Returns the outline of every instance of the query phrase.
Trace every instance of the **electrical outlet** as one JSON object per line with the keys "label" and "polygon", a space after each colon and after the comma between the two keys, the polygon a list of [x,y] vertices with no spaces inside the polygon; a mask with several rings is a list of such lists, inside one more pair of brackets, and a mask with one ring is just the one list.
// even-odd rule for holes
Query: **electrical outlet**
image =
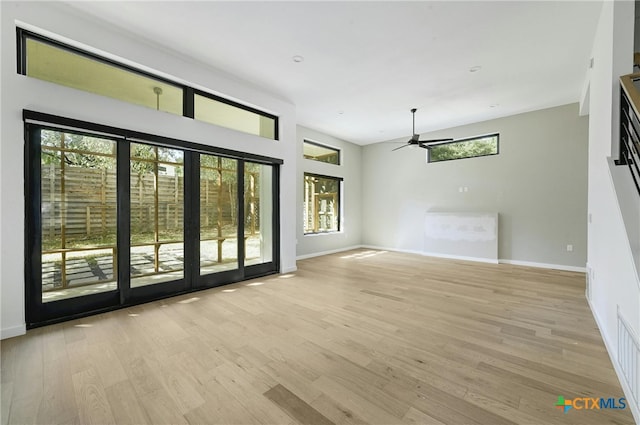
{"label": "electrical outlet", "polygon": [[573,246],[572,244],[568,244],[566,248],[566,249],[568,252],[572,252],[573,250]]}

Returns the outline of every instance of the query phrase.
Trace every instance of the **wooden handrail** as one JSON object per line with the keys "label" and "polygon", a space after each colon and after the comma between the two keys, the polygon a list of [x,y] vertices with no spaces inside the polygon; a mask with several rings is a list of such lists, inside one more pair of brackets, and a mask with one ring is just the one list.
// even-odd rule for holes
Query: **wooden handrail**
{"label": "wooden handrail", "polygon": [[630,102],[631,106],[634,110],[636,116],[640,117],[640,92],[636,89],[634,84],[634,80],[640,80],[640,73],[636,73],[634,74],[630,74],[620,77],[621,86]]}

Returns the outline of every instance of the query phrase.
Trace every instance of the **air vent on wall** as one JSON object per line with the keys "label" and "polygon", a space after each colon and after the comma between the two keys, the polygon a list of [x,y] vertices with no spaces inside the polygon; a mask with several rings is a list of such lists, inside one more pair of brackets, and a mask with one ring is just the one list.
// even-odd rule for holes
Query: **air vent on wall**
{"label": "air vent on wall", "polygon": [[622,316],[618,307],[618,356],[617,360],[627,384],[630,389],[633,400],[628,401],[634,403],[640,408],[639,402],[640,380],[640,352],[638,340],[626,321]]}

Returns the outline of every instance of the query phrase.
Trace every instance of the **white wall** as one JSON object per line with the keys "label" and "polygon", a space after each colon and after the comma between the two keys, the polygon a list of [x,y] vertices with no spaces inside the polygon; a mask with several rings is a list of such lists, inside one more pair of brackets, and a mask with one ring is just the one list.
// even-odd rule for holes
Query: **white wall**
{"label": "white wall", "polygon": [[634,42],[634,52],[640,52],[640,0],[635,0],[635,19]]}
{"label": "white wall", "polygon": [[[299,125],[297,131],[298,160],[297,189],[298,198],[297,209],[297,255],[304,258],[322,253],[337,251],[361,245],[362,225],[361,227],[362,204],[361,193],[362,189],[361,174],[362,147]],[[341,231],[336,233],[309,235],[303,235],[303,206],[304,192],[303,177],[305,172],[317,174],[344,178],[342,189],[342,202]],[[341,153],[341,164],[338,165],[303,159],[303,143],[304,139],[340,149]]]}
{"label": "white wall", "polygon": [[[59,3],[1,2],[1,47],[2,121],[0,155],[2,233],[0,239],[2,267],[0,277],[2,338],[24,332],[25,323],[24,300],[24,191],[23,176],[24,170],[22,109],[28,109],[210,145],[275,157],[285,160],[281,172],[281,271],[295,270],[295,227],[297,206],[296,191],[297,171],[295,109],[291,104],[220,72],[189,61],[158,46],[146,43],[122,30],[115,31]],[[23,22],[100,50],[199,87],[211,89],[263,109],[280,117],[280,141],[273,141],[200,122],[22,76],[16,73],[16,20]]]}
{"label": "white wall", "polygon": [[[3,246],[3,230],[4,226],[3,215],[3,198],[0,193],[0,309],[4,304],[3,298],[2,283],[4,256],[5,252]],[[0,339],[4,338],[3,325],[3,319],[1,311],[0,313]],[[4,23],[3,16],[3,9],[0,5],[0,35]],[[0,101],[0,129],[2,126],[3,101]],[[0,79],[3,72],[2,68],[3,61],[1,52],[0,51]],[[0,167],[2,164],[2,139],[0,138]],[[2,177],[2,171],[0,168],[0,190],[3,190]],[[3,99],[3,85],[0,83],[0,99]],[[21,324],[19,326],[18,332],[21,332]],[[4,135],[0,131],[0,137]]]}
{"label": "white wall", "polygon": [[[591,218],[588,228],[588,264],[593,269],[591,289],[591,307],[612,359],[617,359],[617,308],[638,336],[640,332],[640,286],[616,193],[612,180],[608,157],[617,152],[619,103],[619,76],[631,73],[634,35],[634,3],[627,1],[604,2],[593,48],[594,65],[590,78],[590,100],[588,210]],[[635,409],[636,420],[640,421],[639,412]]]}
{"label": "white wall", "polygon": [[[383,143],[365,146],[363,150],[363,244],[410,251],[422,252],[424,243],[424,216],[427,211],[444,212],[499,212],[498,256],[501,260],[534,263],[562,268],[584,268],[586,263],[587,141],[588,118],[578,116],[578,104],[571,104],[458,127],[422,135],[422,139],[451,137],[463,138],[492,133],[500,133],[500,155],[427,164],[425,150],[418,148],[404,148],[395,152],[390,151],[399,144]],[[565,250],[568,243],[573,245],[572,253]],[[468,187],[468,192],[459,192],[460,187]]]}

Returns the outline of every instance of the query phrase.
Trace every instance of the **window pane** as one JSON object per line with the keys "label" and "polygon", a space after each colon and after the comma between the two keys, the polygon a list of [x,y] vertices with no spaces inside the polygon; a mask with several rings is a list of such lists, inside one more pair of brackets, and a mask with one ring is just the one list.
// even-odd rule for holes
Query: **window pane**
{"label": "window pane", "polygon": [[86,56],[31,38],[26,38],[26,75],[32,77],[101,95],[179,115],[183,115],[183,89],[179,87]]}
{"label": "window pane", "polygon": [[322,162],[340,165],[340,152],[338,149],[332,148],[315,143],[304,140],[303,145],[303,155],[305,159],[309,159]]}
{"label": "window pane", "polygon": [[276,119],[266,116],[232,105],[207,97],[195,94],[194,107],[195,119],[207,122],[224,127],[272,139],[276,139]]}
{"label": "window pane", "polygon": [[304,179],[304,210],[303,214],[304,228],[304,233],[316,233],[335,232],[340,230],[340,209],[339,205],[340,201],[340,191],[341,179],[305,174]]}
{"label": "window pane", "polygon": [[202,154],[200,160],[200,274],[204,275],[238,268],[237,245],[238,228],[237,205],[238,190],[237,173],[237,160]]}
{"label": "window pane", "polygon": [[265,263],[273,260],[273,211],[272,186],[273,170],[272,166],[246,162],[245,167],[245,182],[244,186],[245,202],[245,265]]}
{"label": "window pane", "polygon": [[42,301],[47,302],[113,290],[117,287],[114,263],[116,244],[116,145],[114,141],[76,133],[41,130],[41,170],[42,266]]}
{"label": "window pane", "polygon": [[498,154],[498,140],[499,136],[496,134],[494,135],[441,144],[428,147],[428,154],[429,162],[435,162],[448,160],[468,158]]}
{"label": "window pane", "polygon": [[142,144],[131,143],[130,202],[131,244],[131,286],[133,287],[164,282],[183,278],[184,258],[184,172],[182,163],[183,151]]}

